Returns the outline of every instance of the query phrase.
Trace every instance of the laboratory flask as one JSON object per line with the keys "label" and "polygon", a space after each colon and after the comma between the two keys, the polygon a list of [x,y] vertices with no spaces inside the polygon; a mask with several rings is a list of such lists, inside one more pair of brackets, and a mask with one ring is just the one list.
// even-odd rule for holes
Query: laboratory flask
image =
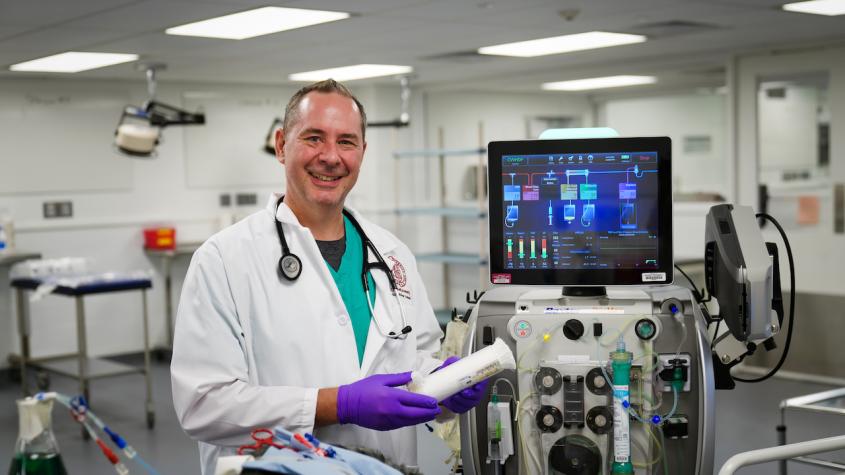
{"label": "laboratory flask", "polygon": [[67,475],[51,425],[52,400],[39,400],[29,397],[17,401],[19,417],[19,431],[14,453],[9,470],[9,475]]}

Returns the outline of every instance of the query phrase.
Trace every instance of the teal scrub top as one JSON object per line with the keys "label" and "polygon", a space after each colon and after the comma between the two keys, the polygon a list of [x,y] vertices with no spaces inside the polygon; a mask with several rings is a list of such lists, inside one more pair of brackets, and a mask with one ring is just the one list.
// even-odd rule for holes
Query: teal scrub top
{"label": "teal scrub top", "polygon": [[[344,216],[346,246],[338,271],[326,262],[349,315],[354,333],[358,355],[359,367],[362,363],[370,324],[371,315],[361,277],[361,273],[363,266],[363,241],[348,217]],[[367,276],[370,289],[370,305],[375,305],[376,288],[372,275],[368,272]]]}

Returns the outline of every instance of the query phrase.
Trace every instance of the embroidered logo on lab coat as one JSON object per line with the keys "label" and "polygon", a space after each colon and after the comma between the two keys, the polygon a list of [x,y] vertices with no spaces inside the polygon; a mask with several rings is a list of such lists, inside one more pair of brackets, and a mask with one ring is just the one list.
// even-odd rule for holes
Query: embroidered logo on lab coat
{"label": "embroidered logo on lab coat", "polygon": [[393,256],[388,256],[388,258],[392,263],[392,272],[398,293],[407,299],[411,300],[411,294],[408,286],[406,270],[401,262]]}

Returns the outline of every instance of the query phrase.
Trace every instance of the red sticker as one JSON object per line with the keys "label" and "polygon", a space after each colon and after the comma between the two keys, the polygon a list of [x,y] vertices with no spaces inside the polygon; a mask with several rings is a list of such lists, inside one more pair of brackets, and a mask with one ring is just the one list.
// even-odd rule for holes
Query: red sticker
{"label": "red sticker", "polygon": [[511,274],[507,273],[495,273],[491,275],[491,280],[493,284],[510,284],[512,279]]}

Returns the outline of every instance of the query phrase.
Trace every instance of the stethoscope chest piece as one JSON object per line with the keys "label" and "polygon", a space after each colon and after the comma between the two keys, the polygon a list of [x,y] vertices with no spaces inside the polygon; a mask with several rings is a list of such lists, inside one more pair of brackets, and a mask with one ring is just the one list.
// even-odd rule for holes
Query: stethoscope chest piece
{"label": "stethoscope chest piece", "polygon": [[292,281],[298,278],[302,269],[302,263],[298,256],[291,254],[285,254],[280,258],[279,265],[280,271],[285,278]]}
{"label": "stethoscope chest piece", "polygon": [[[347,217],[362,240],[362,270],[361,274],[362,284],[371,316],[381,334],[388,338],[395,339],[404,339],[413,330],[407,322],[392,271],[374,245],[367,237],[360,225],[351,213],[344,209],[342,214]],[[371,301],[368,279],[369,272],[376,270],[384,272],[389,284],[390,290],[396,301],[399,309],[402,326],[399,334],[395,331],[385,332],[375,314]],[[288,246],[281,223],[274,215],[274,221],[282,251],[282,255],[278,263],[278,267],[282,277],[291,282],[295,281],[300,276],[302,269],[302,262],[300,258],[291,252]],[[280,197],[276,204],[276,212],[282,203],[284,197]],[[369,262],[368,257],[371,252],[377,262]]]}

